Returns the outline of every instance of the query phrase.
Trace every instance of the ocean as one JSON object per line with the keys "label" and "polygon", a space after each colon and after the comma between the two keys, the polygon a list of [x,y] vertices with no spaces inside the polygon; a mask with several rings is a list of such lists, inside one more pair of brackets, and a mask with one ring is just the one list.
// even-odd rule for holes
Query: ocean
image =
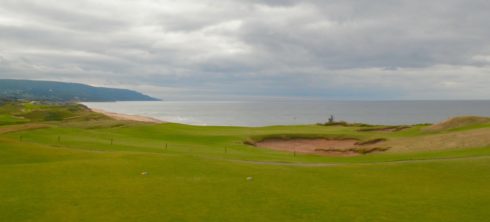
{"label": "ocean", "polygon": [[436,123],[455,116],[467,115],[490,116],[490,100],[464,101],[335,101],[303,100],[280,100],[276,101],[170,101],[148,102],[84,102],[88,107],[101,109],[112,112],[153,117],[164,121],[196,125],[243,126],[259,126],[305,124],[325,123],[329,118],[333,114],[335,121],[342,121],[373,124],[394,125],[428,123]]}

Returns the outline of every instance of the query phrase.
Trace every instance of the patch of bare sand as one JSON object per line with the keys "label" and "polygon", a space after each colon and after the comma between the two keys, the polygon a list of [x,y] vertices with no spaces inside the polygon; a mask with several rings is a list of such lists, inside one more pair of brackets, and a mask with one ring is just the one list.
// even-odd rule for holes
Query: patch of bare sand
{"label": "patch of bare sand", "polygon": [[353,151],[349,151],[350,148],[356,147],[357,140],[351,139],[340,140],[320,139],[287,139],[289,140],[281,139],[268,139],[254,144],[258,147],[269,148],[274,150],[294,152],[309,154],[314,154],[334,156],[350,156],[359,155],[359,153]]}
{"label": "patch of bare sand", "polygon": [[141,122],[154,123],[163,123],[165,122],[154,118],[142,116],[135,115],[131,115],[118,113],[110,112],[100,109],[90,109],[94,112],[100,113],[109,117],[116,120],[133,121]]}

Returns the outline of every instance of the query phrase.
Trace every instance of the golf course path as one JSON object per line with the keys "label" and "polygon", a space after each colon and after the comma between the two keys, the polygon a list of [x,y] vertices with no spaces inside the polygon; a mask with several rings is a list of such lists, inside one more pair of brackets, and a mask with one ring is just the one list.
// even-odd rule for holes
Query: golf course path
{"label": "golf course path", "polygon": [[342,163],[299,163],[289,162],[257,161],[235,160],[228,160],[232,162],[248,164],[265,165],[287,166],[310,167],[327,167],[353,165],[370,165],[393,164],[415,163],[432,162],[438,162],[449,161],[466,160],[489,159],[490,161],[490,156],[474,156],[472,157],[451,157],[445,158],[423,159],[401,160],[396,160],[382,161],[374,162],[354,163],[350,162]]}

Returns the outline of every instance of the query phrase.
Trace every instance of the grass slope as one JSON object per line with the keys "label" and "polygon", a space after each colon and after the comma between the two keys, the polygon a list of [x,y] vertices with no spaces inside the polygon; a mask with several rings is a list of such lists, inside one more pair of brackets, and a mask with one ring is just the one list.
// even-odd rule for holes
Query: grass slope
{"label": "grass slope", "polygon": [[[279,126],[256,128],[234,127],[206,127],[175,124],[147,124],[109,120],[83,109],[67,109],[74,105],[33,107],[26,109],[27,104],[15,104],[16,109],[8,108],[4,115],[22,115],[29,123],[0,126],[0,218],[4,221],[484,221],[490,217],[490,174],[490,146],[481,143],[474,147],[419,150],[396,150],[392,152],[352,157],[324,157],[309,155],[296,155],[248,146],[242,143],[248,139],[282,135],[297,136],[353,137],[363,140],[382,138],[397,142],[420,140],[455,133],[473,133],[487,128],[467,129],[456,132],[428,132],[419,126],[395,132],[359,131],[360,126]],[[43,115],[23,115],[29,113],[57,112],[61,110],[68,110],[62,121],[45,121]]]}
{"label": "grass slope", "polygon": [[490,119],[489,117],[467,116],[460,116],[462,117],[457,117],[451,118],[441,123],[432,125],[433,126],[427,127],[427,130],[432,131],[443,131],[459,129],[475,128],[480,127],[489,127],[490,125]]}

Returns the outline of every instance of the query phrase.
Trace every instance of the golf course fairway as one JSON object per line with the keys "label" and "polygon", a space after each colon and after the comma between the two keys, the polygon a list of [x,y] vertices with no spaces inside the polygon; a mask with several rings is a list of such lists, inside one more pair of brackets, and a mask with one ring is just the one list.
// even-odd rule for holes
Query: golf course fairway
{"label": "golf course fairway", "polygon": [[[484,118],[464,117],[450,120],[440,125],[417,125],[394,128],[359,124],[327,124],[291,126],[247,127],[194,126],[171,123],[147,123],[112,119],[78,104],[49,105],[17,102],[0,105],[0,221],[249,221],[487,221],[490,216],[490,125]],[[311,139],[336,140],[354,140],[363,145],[345,155],[343,150],[331,148],[316,151],[325,154],[283,151],[255,145],[268,139],[291,141],[303,141]]]}

